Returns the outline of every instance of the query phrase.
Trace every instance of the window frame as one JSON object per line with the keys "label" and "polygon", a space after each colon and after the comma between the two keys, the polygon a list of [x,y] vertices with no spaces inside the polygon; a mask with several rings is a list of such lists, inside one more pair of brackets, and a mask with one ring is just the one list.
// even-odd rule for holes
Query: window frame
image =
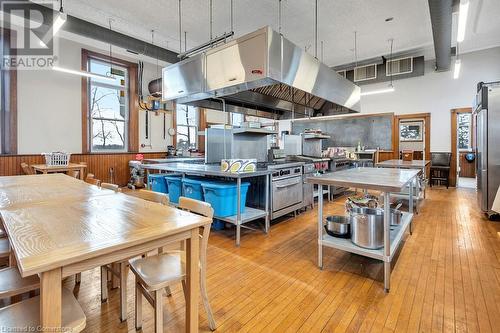
{"label": "window frame", "polygon": [[[125,85],[124,89],[120,86],[112,84],[108,84],[96,81],[93,82],[91,78],[88,81],[89,88],[92,86],[104,88],[109,89],[114,89],[118,91],[125,90],[125,99],[126,111],[125,115],[124,120],[120,120],[103,117],[93,117],[90,113],[90,105],[91,101],[88,99],[89,107],[88,105],[89,113],[89,148],[92,153],[123,153],[128,151],[128,128],[130,108],[129,99],[129,95],[128,93],[130,81],[129,79],[128,68],[117,64],[112,64],[115,66],[126,71],[125,80]],[[94,120],[116,121],[123,122],[124,126],[124,149],[94,149],[94,146],[92,142],[93,130],[93,124]],[[110,64],[102,60],[90,57],[87,65],[89,66],[92,61],[104,64]],[[88,91],[89,95],[92,91],[89,89]]]}
{"label": "window frame", "polygon": [[[195,136],[194,134],[195,146],[195,150],[199,150],[200,148],[200,144],[198,136],[198,130],[200,127],[200,123],[201,119],[200,114],[200,108],[195,107],[184,104],[176,104],[175,109],[175,120],[176,118],[175,126],[176,134],[174,143],[176,148],[178,148],[179,131],[178,130],[179,127],[186,127],[188,130],[188,136],[189,134],[189,130],[190,128],[194,128]],[[180,124],[178,118],[177,112],[179,107],[191,107],[195,109],[195,123],[194,125],[186,124]]]}
{"label": "window frame", "polygon": [[[17,68],[11,68],[8,70],[0,70],[0,90],[2,88],[0,100],[0,155],[16,155],[18,150],[17,131]],[[3,52],[2,57],[7,55],[16,56],[16,50],[10,47],[11,45],[15,44],[16,38],[16,31],[4,28],[0,30],[0,42],[4,44],[0,48]]]}
{"label": "window frame", "polygon": [[[472,123],[473,119],[472,118],[472,113],[466,112],[464,113],[458,113],[457,116],[457,148],[459,152],[471,152],[473,148],[473,144],[472,139],[473,139],[472,132],[473,128]],[[460,138],[458,132],[460,127],[464,127],[459,125],[459,119],[461,115],[468,115],[469,119],[468,124],[468,147],[466,148],[462,148],[458,145],[460,145]]]}
{"label": "window frame", "polygon": [[127,118],[125,122],[125,149],[121,150],[92,149],[92,127],[91,123],[93,119],[90,114],[89,91],[90,93],[90,80],[86,77],[82,77],[82,152],[93,154],[109,154],[132,153],[138,152],[139,145],[138,124],[138,98],[137,75],[137,64],[117,58],[105,55],[84,49],[82,49],[82,56],[81,67],[83,71],[88,71],[90,60],[93,59],[107,63],[111,62],[114,65],[127,69],[126,81],[128,85],[126,89],[127,102],[128,106]]}

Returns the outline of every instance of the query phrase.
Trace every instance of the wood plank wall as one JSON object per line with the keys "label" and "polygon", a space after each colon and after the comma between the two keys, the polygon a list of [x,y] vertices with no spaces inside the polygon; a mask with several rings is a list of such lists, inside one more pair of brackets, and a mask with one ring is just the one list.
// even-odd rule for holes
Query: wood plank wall
{"label": "wood plank wall", "polygon": [[467,152],[460,152],[459,155],[459,163],[460,169],[459,176],[462,177],[469,177],[473,178],[476,176],[475,161],[471,162],[468,162],[465,158],[465,154],[466,156]]}
{"label": "wood plank wall", "polygon": [[[71,162],[76,163],[83,162],[87,162],[87,172],[95,174],[95,177],[105,182],[111,182],[109,169],[114,168],[114,183],[124,186],[128,183],[129,177],[129,172],[128,161],[135,159],[136,153],[124,153],[122,154],[75,154],[71,156]],[[0,156],[0,176],[22,175],[23,173],[20,164],[24,162],[30,165],[40,163],[44,163],[44,159],[42,155],[14,155],[10,156]],[[144,153],[144,158],[161,158],[165,156],[165,153]]]}

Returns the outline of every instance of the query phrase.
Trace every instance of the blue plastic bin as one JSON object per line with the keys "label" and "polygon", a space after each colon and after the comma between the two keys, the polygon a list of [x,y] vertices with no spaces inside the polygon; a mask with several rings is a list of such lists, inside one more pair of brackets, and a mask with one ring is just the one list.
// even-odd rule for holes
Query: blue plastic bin
{"label": "blue plastic bin", "polygon": [[148,177],[148,183],[150,184],[152,192],[153,191],[163,193],[168,193],[167,184],[165,178],[165,174],[150,174]]}
{"label": "blue plastic bin", "polygon": [[167,176],[163,177],[165,178],[167,184],[169,197],[169,201],[173,203],[178,204],[182,191],[182,177],[178,176]]}
{"label": "blue plastic bin", "polygon": [[203,201],[204,199],[203,193],[202,186],[203,179],[190,177],[192,178],[185,178],[182,180],[183,188],[183,192],[185,197],[197,200]]}
{"label": "blue plastic bin", "polygon": [[212,223],[212,228],[217,231],[224,230],[225,228],[225,222],[218,219],[214,219]]}
{"label": "blue plastic bin", "polygon": [[[202,185],[205,201],[211,204],[211,205],[214,210],[214,217],[225,217],[232,216],[237,214],[237,186],[235,182],[222,182],[202,182]],[[240,212],[244,214],[245,208],[247,191],[251,183],[243,182],[245,183],[241,183],[241,206]]]}

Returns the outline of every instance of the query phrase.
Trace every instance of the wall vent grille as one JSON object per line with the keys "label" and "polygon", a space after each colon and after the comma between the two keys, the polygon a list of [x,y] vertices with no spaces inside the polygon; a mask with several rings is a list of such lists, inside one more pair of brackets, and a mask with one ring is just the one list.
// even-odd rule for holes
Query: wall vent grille
{"label": "wall vent grille", "polygon": [[371,64],[369,65],[357,67],[354,68],[354,82],[358,82],[363,81],[376,79],[377,77],[377,65],[375,64]]}
{"label": "wall vent grille", "polygon": [[391,60],[386,61],[386,76],[407,74],[413,72],[413,58],[411,57],[406,57],[408,58],[403,58]]}

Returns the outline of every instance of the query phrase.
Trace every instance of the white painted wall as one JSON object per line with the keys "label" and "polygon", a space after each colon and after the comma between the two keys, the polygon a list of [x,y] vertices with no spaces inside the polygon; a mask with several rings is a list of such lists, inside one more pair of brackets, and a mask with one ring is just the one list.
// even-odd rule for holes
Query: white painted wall
{"label": "white painted wall", "polygon": [[[64,151],[74,153],[82,153],[81,134],[82,130],[81,119],[81,80],[79,76],[47,70],[27,71],[19,71],[18,72],[18,154],[35,154],[53,151]],[[144,152],[152,152],[165,151],[167,145],[172,143],[172,138],[167,135],[167,140],[163,140],[163,117],[151,115],[151,140],[145,140],[144,111],[139,111],[139,146],[143,143],[152,146],[139,149]],[[81,68],[81,49],[85,48],[106,54],[107,50],[102,49],[61,38],[59,56],[60,66],[76,69]],[[145,63],[143,83],[143,89],[147,93],[147,85],[149,81],[156,77],[156,64]],[[172,126],[172,116],[167,114],[167,129]],[[137,60],[121,55],[116,56],[131,61]]]}
{"label": "white painted wall", "polygon": [[[500,80],[500,47],[489,49],[462,55],[461,60],[462,64],[460,78],[454,81],[452,71],[446,72],[434,72],[434,60],[426,61],[425,76],[394,81],[395,92],[386,94],[363,96],[361,103],[362,113],[379,113],[392,112],[396,114],[431,113],[431,151],[451,151],[451,129],[450,110],[454,108],[467,107],[473,107],[477,83],[481,81],[487,82]],[[387,86],[387,83],[361,86],[363,91],[381,88]]]}
{"label": "white painted wall", "polygon": [[[425,76],[394,81],[395,92],[376,95],[363,96],[361,102],[361,114],[371,114],[392,112],[396,114],[431,113],[431,151],[451,151],[451,108],[473,107],[476,93],[477,82],[500,81],[500,47],[488,49],[461,55],[462,62],[460,78],[456,80],[453,79],[453,71],[439,72],[434,71],[434,60],[425,61]],[[388,83],[378,83],[380,84],[362,85],[362,91],[369,91],[387,87]],[[291,120],[281,120],[280,125],[280,131],[291,130]],[[452,58],[452,70],[454,61]]]}

